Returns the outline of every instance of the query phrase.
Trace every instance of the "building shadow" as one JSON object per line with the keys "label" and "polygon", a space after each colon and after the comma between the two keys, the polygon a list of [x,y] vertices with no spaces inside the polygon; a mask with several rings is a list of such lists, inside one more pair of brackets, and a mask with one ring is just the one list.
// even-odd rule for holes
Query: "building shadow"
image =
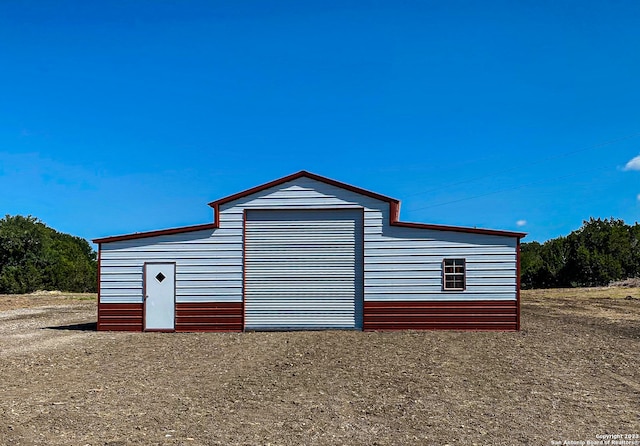
{"label": "building shadow", "polygon": [[90,322],[86,323],[82,323],[66,325],[43,327],[49,329],[59,330],[82,331],[97,331],[97,322]]}

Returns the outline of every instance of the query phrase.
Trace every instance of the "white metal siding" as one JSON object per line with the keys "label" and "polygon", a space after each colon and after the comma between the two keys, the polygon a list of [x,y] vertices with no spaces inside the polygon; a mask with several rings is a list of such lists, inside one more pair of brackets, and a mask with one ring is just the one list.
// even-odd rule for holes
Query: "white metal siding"
{"label": "white metal siding", "polygon": [[[385,227],[380,234],[365,234],[365,301],[412,301],[457,300],[516,300],[516,253],[517,239],[509,237],[418,228],[392,227]],[[466,262],[466,289],[462,291],[442,291],[442,262],[443,258],[464,258]]]}
{"label": "white metal siding", "polygon": [[[100,296],[103,303],[142,303],[142,269],[145,261],[176,261],[176,302],[242,302],[243,217],[245,211],[264,209],[285,210],[358,209],[364,212],[364,279],[357,282],[360,287],[364,281],[363,300],[376,301],[413,300],[462,300],[489,299],[516,300],[516,238],[468,233],[389,226],[389,203],[307,178],[300,178],[222,205],[219,210],[219,229],[107,243],[102,243]],[[446,257],[461,257],[467,260],[467,289],[463,292],[442,292],[442,259]]]}
{"label": "white metal siding", "polygon": [[176,302],[242,302],[242,228],[234,231],[223,229],[200,231],[107,243],[103,244],[101,251],[101,284],[100,297],[102,303],[141,303],[143,296],[143,266],[145,262],[176,262]]}
{"label": "white metal siding", "polygon": [[106,243],[101,245],[101,268],[100,299],[102,303],[141,303],[143,296],[142,274],[144,261],[176,261],[176,302],[242,302],[242,238],[244,209],[256,209],[275,208],[284,210],[308,209],[365,208],[365,231],[382,229],[382,218],[388,218],[388,203],[307,178],[300,178],[220,206],[219,229],[159,236]]}
{"label": "white metal siding", "polygon": [[248,211],[245,235],[245,329],[305,329],[328,328],[361,328],[362,324],[362,210],[292,211]]}

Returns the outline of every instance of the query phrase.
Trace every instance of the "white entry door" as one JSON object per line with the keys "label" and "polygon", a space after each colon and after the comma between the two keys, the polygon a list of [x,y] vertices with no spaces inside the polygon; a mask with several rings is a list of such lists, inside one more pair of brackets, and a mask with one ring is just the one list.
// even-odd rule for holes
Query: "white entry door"
{"label": "white entry door", "polygon": [[145,330],[152,330],[171,331],[175,329],[175,263],[145,263]]}

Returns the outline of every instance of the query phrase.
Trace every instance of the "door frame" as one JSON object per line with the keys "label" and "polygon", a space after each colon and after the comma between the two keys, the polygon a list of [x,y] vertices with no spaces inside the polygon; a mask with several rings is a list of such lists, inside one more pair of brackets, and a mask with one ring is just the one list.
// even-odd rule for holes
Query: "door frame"
{"label": "door frame", "polygon": [[[176,330],[176,281],[176,272],[177,266],[176,262],[166,261],[168,262],[158,261],[143,262],[143,310],[142,314],[143,330],[145,332],[175,332]],[[173,292],[173,309],[174,307],[173,325],[173,329],[147,329],[146,324],[147,324],[146,317],[147,313],[146,309],[147,303],[147,265],[173,265],[173,285],[174,283]]]}

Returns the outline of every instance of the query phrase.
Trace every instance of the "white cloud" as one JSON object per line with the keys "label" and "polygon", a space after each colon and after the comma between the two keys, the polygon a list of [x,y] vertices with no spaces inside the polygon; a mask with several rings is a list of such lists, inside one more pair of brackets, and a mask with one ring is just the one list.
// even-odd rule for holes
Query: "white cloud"
{"label": "white cloud", "polygon": [[633,170],[640,171],[640,154],[632,159],[625,165],[624,170],[627,171]]}
{"label": "white cloud", "polygon": [[516,223],[516,224],[518,227],[522,227],[526,225],[527,223],[527,221],[525,220],[518,220]]}
{"label": "white cloud", "polygon": [[638,201],[640,201],[640,194],[638,194],[637,197]]}

